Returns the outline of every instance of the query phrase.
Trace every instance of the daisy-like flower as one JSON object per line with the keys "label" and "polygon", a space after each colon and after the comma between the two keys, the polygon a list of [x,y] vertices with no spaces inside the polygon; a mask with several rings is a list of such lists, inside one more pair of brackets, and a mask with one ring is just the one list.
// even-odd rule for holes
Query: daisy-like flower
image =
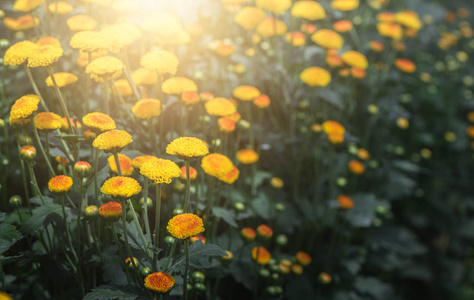
{"label": "daisy-like flower", "polygon": [[30,41],[22,41],[14,44],[7,49],[4,56],[4,65],[11,65],[15,66],[20,65],[26,62],[29,56],[31,56],[39,47],[38,45]]}
{"label": "daisy-like flower", "polygon": [[161,115],[161,101],[157,99],[147,98],[149,99],[142,99],[136,102],[132,108],[131,110],[135,116],[136,117],[140,119],[147,120],[151,119],[152,117],[156,117]]}
{"label": "daisy-like flower", "polygon": [[300,264],[304,266],[306,266],[310,264],[312,260],[311,256],[305,252],[301,251],[298,251],[295,256],[296,261]]}
{"label": "daisy-like flower", "polygon": [[186,91],[182,93],[181,98],[182,102],[187,106],[195,105],[195,104],[199,103],[200,99],[200,98],[199,94],[195,91]]}
{"label": "daisy-like flower", "polygon": [[111,77],[118,72],[123,70],[124,66],[122,62],[118,59],[114,57],[110,56],[103,56],[105,57],[100,57],[94,60],[86,66],[86,73],[107,79]]}
{"label": "daisy-like flower", "polygon": [[404,10],[395,14],[395,20],[396,22],[409,28],[417,31],[421,29],[422,25],[422,23],[418,15],[415,11],[409,10]]}
{"label": "daisy-like flower", "polygon": [[230,172],[223,176],[218,178],[219,180],[228,184],[231,184],[235,182],[239,177],[240,173],[239,169],[235,166],[233,166],[233,168]]}
{"label": "daisy-like flower", "polygon": [[299,1],[294,3],[291,9],[291,12],[292,16],[312,21],[316,20],[325,19],[326,16],[324,8],[318,3],[314,1]]}
{"label": "daisy-like flower", "polygon": [[155,156],[149,155],[144,155],[133,158],[131,163],[132,163],[133,168],[140,170],[140,169],[143,164],[144,163],[151,159],[159,159]]}
{"label": "daisy-like flower", "polygon": [[249,227],[246,227],[241,230],[241,234],[244,239],[249,242],[254,241],[256,237],[256,234],[255,230]]}
{"label": "daisy-like flower", "polygon": [[26,95],[16,100],[11,109],[10,114],[11,118],[14,119],[23,119],[28,118],[38,109],[38,105],[40,101],[40,97],[39,96],[30,94],[31,95]]}
{"label": "daisy-like flower", "polygon": [[238,12],[236,14],[234,18],[234,22],[239,25],[248,30],[254,30],[260,22],[264,20],[266,15],[265,16],[265,12],[261,9],[256,7],[250,6],[245,6]]}
{"label": "daisy-like flower", "polygon": [[211,176],[219,178],[224,176],[230,172],[231,172],[233,168],[233,164],[230,159],[226,156],[218,153],[211,153],[204,157],[201,162],[201,166],[205,173]]}
{"label": "daisy-like flower", "polygon": [[319,86],[324,87],[328,85],[331,81],[331,75],[329,72],[322,68],[316,67],[311,67],[302,71],[299,76],[302,81],[308,85],[312,87]]}
{"label": "daisy-like flower", "polygon": [[141,187],[139,183],[134,179],[130,177],[120,176],[116,176],[106,180],[103,184],[100,191],[104,194],[109,195],[115,198],[129,198],[140,193]]}
{"label": "daisy-like flower", "polygon": [[[271,254],[268,251],[268,250],[262,247],[255,247],[251,250],[252,258],[252,259],[257,261],[257,263],[261,265],[265,265],[268,264],[271,258]],[[258,259],[257,256],[257,252],[258,254]]]}
{"label": "daisy-like flower", "polygon": [[174,140],[167,146],[166,151],[167,154],[174,155],[181,159],[185,160],[189,160],[197,158],[205,155],[209,153],[208,145],[203,141],[197,138],[193,137],[181,137]]}
{"label": "daisy-like flower", "polygon": [[127,145],[133,142],[132,136],[127,132],[123,130],[112,130],[103,133],[97,136],[92,145],[96,148],[103,150],[107,153],[119,152]]}
{"label": "daisy-like flower", "polygon": [[[190,176],[190,180],[195,180],[197,176],[197,170],[194,168],[190,166],[189,169]],[[187,177],[186,172],[186,166],[182,166],[184,167],[181,167],[181,173],[179,177],[183,180],[186,180]]]}
{"label": "daisy-like flower", "polygon": [[140,168],[140,173],[152,181],[156,183],[165,183],[169,184],[173,178],[176,178],[180,176],[181,172],[180,168],[173,162],[169,160],[157,158],[155,159],[151,159],[142,164]]}
{"label": "daisy-like flower", "polygon": [[39,24],[39,18],[35,17],[31,15],[23,15],[25,16],[21,16],[17,19],[9,17],[4,18],[4,25],[11,30],[16,31],[22,31],[30,29],[34,27]]}
{"label": "daisy-like flower", "polygon": [[246,85],[241,85],[234,89],[232,95],[236,98],[243,101],[251,101],[262,93],[254,86]]}
{"label": "daisy-like flower", "polygon": [[122,208],[121,204],[117,202],[112,201],[102,204],[99,208],[99,215],[104,219],[108,221],[115,221],[120,219],[122,215]]}
{"label": "daisy-like flower", "polygon": [[235,113],[236,112],[236,108],[234,104],[229,100],[221,97],[217,97],[210,100],[205,103],[205,107],[206,111],[209,115],[221,117],[229,116]]}
{"label": "daisy-like flower", "polygon": [[199,234],[205,231],[203,224],[203,220],[195,214],[188,213],[185,213],[174,216],[168,223],[167,229],[173,237],[180,239],[186,239]]}
{"label": "daisy-like flower", "polygon": [[[54,73],[53,75],[57,85],[60,88],[73,84],[78,81],[78,77],[77,76],[71,73],[65,72],[60,72],[58,73]],[[46,85],[50,87],[54,87],[54,85],[51,76],[48,76],[45,81]]]}
{"label": "daisy-like flower", "polygon": [[356,51],[351,50],[346,52],[341,55],[342,60],[348,65],[354,67],[355,67],[366,70],[368,66],[368,62],[366,57],[361,53]]}
{"label": "daisy-like flower", "polygon": [[62,121],[60,116],[54,113],[50,112],[40,112],[34,117],[34,121],[35,125],[38,130],[51,131],[58,129],[60,129],[62,125]]}
{"label": "daisy-like flower", "polygon": [[44,0],[16,0],[14,4],[13,5],[13,10],[18,11],[25,12],[29,12],[37,8],[46,1]]}
{"label": "daisy-like flower", "polygon": [[197,85],[190,79],[183,77],[171,77],[163,82],[161,87],[163,92],[167,94],[171,94],[180,95],[184,92],[187,91],[197,91]]}
{"label": "daisy-like flower", "polygon": [[[121,170],[123,176],[129,176],[133,173],[134,169],[132,165],[132,161],[130,158],[123,154],[118,154],[118,158]],[[118,174],[118,170],[117,167],[116,162],[113,155],[110,155],[107,160],[111,171],[116,174]]]}
{"label": "daisy-like flower", "polygon": [[258,25],[256,30],[258,34],[264,37],[280,36],[284,35],[287,31],[287,25],[282,21],[272,17],[267,17]]}
{"label": "daisy-like flower", "polygon": [[28,67],[48,67],[57,62],[59,58],[63,55],[63,49],[55,46],[49,45],[44,45],[36,49],[28,58]]}
{"label": "daisy-like flower", "polygon": [[379,23],[376,25],[378,31],[381,36],[392,38],[394,40],[400,40],[403,36],[403,27],[396,23],[388,23],[382,22],[384,23]]}
{"label": "daisy-like flower", "polygon": [[337,198],[337,200],[339,204],[342,209],[350,209],[354,206],[354,202],[353,201],[349,196],[345,195],[339,195]]}
{"label": "daisy-like flower", "polygon": [[175,281],[175,279],[170,275],[166,273],[162,272],[156,272],[148,275],[145,279],[144,286],[149,290],[151,290],[160,293],[165,293],[171,290],[174,285]]}
{"label": "daisy-like flower", "polygon": [[95,132],[99,133],[100,132],[107,131],[115,129],[116,125],[114,120],[108,115],[103,113],[98,112],[94,112],[86,115],[82,118],[83,123],[88,127]]}
{"label": "daisy-like flower", "polygon": [[70,30],[75,32],[84,31],[89,31],[94,29],[97,25],[97,21],[93,18],[89,16],[85,15],[76,15],[71,17],[66,20],[67,25]]}
{"label": "daisy-like flower", "polygon": [[158,81],[158,74],[145,68],[139,68],[132,72],[132,81],[138,86],[149,85],[153,85],[157,83]]}
{"label": "daisy-like flower", "polygon": [[48,189],[53,193],[64,193],[68,191],[69,191],[73,184],[73,181],[71,177],[63,175],[59,175],[54,177],[48,182]]}
{"label": "daisy-like flower", "polygon": [[269,106],[271,101],[270,100],[269,96],[265,95],[261,94],[263,95],[260,95],[254,99],[253,100],[254,105],[262,109],[267,107]]}
{"label": "daisy-like flower", "polygon": [[156,73],[159,77],[160,76],[167,74],[173,75],[177,72],[177,68],[179,64],[179,60],[174,53],[164,50],[152,50],[143,56],[140,61],[140,65],[145,68]]}
{"label": "daisy-like flower", "polygon": [[348,165],[349,170],[354,174],[358,175],[362,175],[365,171],[365,169],[364,165],[360,162],[356,160],[351,160]]}
{"label": "daisy-like flower", "polygon": [[254,150],[250,149],[240,149],[236,154],[236,156],[237,160],[243,164],[252,164],[258,161],[259,157],[259,155]]}
{"label": "daisy-like flower", "polygon": [[235,123],[231,118],[227,117],[222,117],[218,119],[218,123],[219,129],[221,132],[229,133],[235,130]]}
{"label": "daisy-like flower", "polygon": [[265,9],[273,13],[278,14],[284,14],[286,10],[290,7],[291,7],[292,1],[290,0],[255,0],[255,5],[260,8]]}
{"label": "daisy-like flower", "polygon": [[344,42],[342,37],[339,34],[332,30],[328,29],[322,29],[317,31],[311,36],[311,40],[319,46],[328,49],[338,49],[342,48]]}

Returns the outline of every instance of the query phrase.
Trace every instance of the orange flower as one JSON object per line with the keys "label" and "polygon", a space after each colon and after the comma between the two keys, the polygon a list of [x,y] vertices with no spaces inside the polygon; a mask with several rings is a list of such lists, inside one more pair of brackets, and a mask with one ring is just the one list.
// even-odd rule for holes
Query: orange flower
{"label": "orange flower", "polygon": [[317,67],[311,67],[306,69],[301,72],[299,76],[302,81],[308,85],[312,87],[319,86],[324,87],[328,85],[331,81],[331,76],[329,72],[324,69]]}
{"label": "orange flower", "polygon": [[298,47],[304,45],[306,42],[306,38],[304,34],[302,32],[298,31],[294,31],[292,32],[288,32],[285,37],[285,38],[287,42],[292,44],[294,47]]}
{"label": "orange flower", "polygon": [[228,117],[222,117],[218,119],[218,122],[219,130],[222,132],[228,133],[234,131],[235,129],[235,122],[231,119]]}
{"label": "orange flower", "polygon": [[[257,263],[261,265],[264,265],[268,264],[271,258],[271,254],[268,251],[268,250],[262,247],[254,247],[251,252],[253,261],[254,260],[257,260]],[[258,254],[258,259],[257,257]]]}
{"label": "orange flower", "polygon": [[112,201],[102,204],[99,209],[99,215],[106,220],[113,221],[119,220],[122,214],[122,208],[121,204],[117,202]]}
{"label": "orange flower", "polygon": [[329,135],[330,134],[339,134],[343,135],[345,133],[345,129],[339,122],[331,120],[327,120],[329,121],[325,121],[322,125],[322,127],[325,133]]}
{"label": "orange flower", "polygon": [[233,168],[233,164],[230,159],[226,156],[218,153],[211,153],[204,157],[201,162],[201,166],[205,173],[211,176],[219,178],[229,173]]}
{"label": "orange flower", "polygon": [[167,229],[173,237],[180,239],[186,239],[190,237],[194,236],[205,231],[203,226],[203,222],[201,218],[194,214],[188,213],[185,213],[174,216],[168,223]]}
{"label": "orange flower", "polygon": [[343,33],[348,32],[353,28],[353,24],[351,21],[347,20],[339,20],[333,24],[333,27],[335,31]]}
{"label": "orange flower", "polygon": [[294,263],[291,267],[291,271],[295,274],[297,275],[301,275],[303,273],[303,269],[301,265],[295,264]]}
{"label": "orange flower", "polygon": [[38,45],[32,42],[28,41],[22,41],[14,44],[7,49],[4,56],[4,65],[12,65],[16,66],[25,63],[29,56],[31,56],[39,47]]}
{"label": "orange flower", "polygon": [[[197,170],[194,168],[190,166],[189,169],[190,176],[190,180],[195,180],[197,176]],[[186,180],[186,166],[182,166],[180,170],[181,170],[180,179],[185,180]]]}
{"label": "orange flower", "polygon": [[382,52],[384,49],[384,44],[378,41],[374,40],[373,39],[370,43],[370,49],[376,52]]}
{"label": "orange flower", "polygon": [[363,79],[366,75],[366,71],[363,69],[356,67],[352,67],[350,71],[353,78],[359,79]]}
{"label": "orange flower", "polygon": [[365,168],[363,164],[360,162],[355,160],[351,160],[348,165],[349,170],[353,173],[357,175],[360,175],[364,173],[365,172]]}
{"label": "orange flower", "polygon": [[35,116],[34,120],[36,128],[40,130],[51,131],[53,130],[60,129],[62,125],[62,121],[60,116],[54,113],[48,112],[40,112]]}
{"label": "orange flower", "polygon": [[354,206],[354,202],[353,201],[349,196],[345,195],[339,195],[337,198],[337,200],[339,204],[342,209],[350,209]]}
{"label": "orange flower", "polygon": [[336,32],[329,29],[322,29],[317,31],[311,36],[311,40],[319,46],[325,48],[333,48],[338,49],[342,48],[344,42],[342,37],[337,33]]}
{"label": "orange flower", "polygon": [[331,275],[325,272],[321,272],[318,277],[319,281],[324,284],[328,284],[331,283],[332,279]]}
{"label": "orange flower", "polygon": [[195,104],[199,103],[200,99],[200,98],[199,94],[195,91],[186,91],[182,93],[181,99],[186,106],[194,105]]}
{"label": "orange flower", "polygon": [[254,105],[255,105],[260,108],[265,108],[269,106],[271,101],[270,102],[270,98],[266,95],[262,95],[264,94],[257,96],[253,101]]}
{"label": "orange flower", "polygon": [[242,229],[241,232],[242,237],[249,242],[254,241],[256,237],[256,233],[255,230],[249,227],[246,227]]}
{"label": "orange flower", "polygon": [[317,28],[315,25],[308,23],[303,23],[300,28],[304,33],[309,34],[314,34],[312,33],[316,32]]}
{"label": "orange flower", "polygon": [[377,19],[379,22],[388,23],[392,23],[396,21],[396,18],[394,13],[390,12],[382,12],[377,15]]}
{"label": "orange flower", "polygon": [[221,56],[226,57],[231,55],[235,52],[235,48],[232,44],[223,42],[222,42],[217,45],[216,53]]}
{"label": "orange flower", "polygon": [[408,73],[414,73],[416,70],[416,65],[411,61],[407,59],[403,58],[399,58],[395,59],[394,63],[397,68],[403,72]]}
{"label": "orange flower", "polygon": [[55,46],[49,45],[42,45],[28,57],[28,67],[32,68],[37,67],[48,67],[57,62],[59,58],[63,55],[63,49]]}
{"label": "orange flower", "polygon": [[380,35],[386,37],[392,38],[394,40],[399,40],[401,39],[403,35],[403,31],[402,27],[398,24],[394,23],[381,23],[377,24],[377,29]]}
{"label": "orange flower", "polygon": [[417,30],[417,31],[421,29],[422,25],[422,23],[417,13],[411,10],[404,10],[395,14],[395,21],[400,24],[412,29]]}
{"label": "orange flower", "polygon": [[30,29],[34,27],[39,24],[39,18],[35,17],[31,15],[23,15],[25,16],[21,16],[17,19],[9,17],[4,18],[4,26],[14,31],[22,31]]}
{"label": "orange flower", "polygon": [[170,275],[166,273],[160,272],[156,272],[148,275],[145,279],[144,285],[147,289],[160,293],[165,293],[171,290],[174,285],[175,281],[175,279]]}
{"label": "orange flower", "polygon": [[97,133],[98,133],[115,129],[116,125],[115,126],[115,122],[109,115],[102,113],[98,112],[94,112],[86,115],[82,118],[83,123],[92,130]]}
{"label": "orange flower", "polygon": [[116,176],[106,180],[103,184],[101,188],[101,192],[107,195],[109,195],[115,198],[129,198],[137,194],[141,191],[141,187],[139,183],[134,179],[130,177],[120,176]]}
{"label": "orange flower", "polygon": [[[129,176],[133,173],[134,169],[133,165],[132,167],[132,162],[130,158],[123,154],[118,154],[118,157],[120,166],[122,173],[123,176]],[[111,171],[116,174],[118,174],[118,171],[115,159],[113,155],[110,155],[107,160]]]}
{"label": "orange flower", "polygon": [[60,40],[52,36],[45,36],[47,37],[40,38],[40,39],[36,41],[36,43],[38,46],[49,45],[55,46],[61,48],[62,48]]}
{"label": "orange flower", "polygon": [[370,158],[370,154],[366,149],[360,148],[359,148],[357,152],[357,157],[362,160],[368,160]]}
{"label": "orange flower", "polygon": [[142,99],[135,103],[131,110],[136,117],[140,119],[147,120],[151,119],[152,117],[156,117],[161,115],[161,101],[157,99],[147,98],[149,99]]}
{"label": "orange flower", "polygon": [[207,241],[205,236],[201,235],[195,235],[197,236],[190,237],[190,242],[193,243],[199,240],[201,240],[204,245],[206,244],[206,240]]}
{"label": "orange flower", "polygon": [[341,57],[332,55],[328,55],[327,57],[326,55],[326,63],[331,67],[340,67],[344,65],[344,62]]}
{"label": "orange flower", "polygon": [[223,176],[218,178],[219,180],[228,184],[232,184],[233,183],[239,178],[240,172],[238,168],[234,166],[233,167],[233,168],[230,172]]}
{"label": "orange flower", "polygon": [[10,114],[11,118],[14,119],[23,119],[28,118],[38,109],[38,105],[40,101],[40,97],[36,95],[26,95],[16,100],[11,109]]}
{"label": "orange flower", "polygon": [[269,226],[262,224],[257,227],[257,231],[258,235],[266,239],[268,239],[272,237],[273,235],[273,230]]}
{"label": "orange flower", "polygon": [[305,252],[301,251],[298,251],[295,256],[296,259],[298,263],[304,266],[306,266],[310,264],[312,260],[311,256]]}
{"label": "orange flower", "polygon": [[399,128],[403,129],[407,129],[409,126],[409,122],[406,118],[400,117],[398,119],[397,117],[396,123]]}
{"label": "orange flower", "polygon": [[282,179],[278,177],[272,177],[270,181],[271,186],[275,188],[276,189],[281,189],[284,185],[284,183]]}
{"label": "orange flower", "polygon": [[237,160],[243,164],[252,164],[258,161],[259,157],[259,156],[254,150],[250,149],[240,149],[236,154],[236,156]]}
{"label": "orange flower", "polygon": [[59,175],[54,177],[48,182],[48,189],[53,193],[63,193],[69,191],[73,184],[72,178],[68,176],[63,175]]}
{"label": "orange flower", "polygon": [[240,113],[236,112],[234,112],[234,113],[228,116],[228,118],[232,120],[235,124],[236,123],[241,119],[241,117]]}

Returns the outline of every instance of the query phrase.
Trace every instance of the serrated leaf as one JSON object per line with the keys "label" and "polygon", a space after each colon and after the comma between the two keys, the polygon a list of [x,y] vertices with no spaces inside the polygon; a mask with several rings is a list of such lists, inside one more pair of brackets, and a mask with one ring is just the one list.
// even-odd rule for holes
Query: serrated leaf
{"label": "serrated leaf", "polygon": [[126,287],[112,286],[104,285],[106,286],[99,286],[98,288],[94,289],[83,298],[83,300],[109,300],[113,299],[128,300],[135,300],[138,296],[131,288],[127,289]]}
{"label": "serrated leaf", "polygon": [[265,194],[260,193],[255,200],[252,201],[251,206],[258,215],[266,220],[270,219],[269,218],[270,206],[271,205],[267,195]]}
{"label": "serrated leaf", "polygon": [[0,223],[0,254],[4,253],[6,251],[14,244],[19,240],[23,237],[22,236],[14,226],[10,224],[6,223]]}
{"label": "serrated leaf", "polygon": [[374,297],[374,299],[386,299],[393,294],[393,290],[391,286],[374,277],[369,277],[357,276],[355,283],[355,287],[359,292],[364,294],[368,294]]}
{"label": "serrated leaf", "polygon": [[[209,268],[211,265],[208,258],[215,256],[221,256],[225,255],[225,251],[218,246],[214,244],[208,244],[204,245],[200,239],[192,244],[189,248],[189,261],[191,266],[198,268]],[[171,268],[175,269],[185,265],[185,256],[183,255],[176,260]]]}
{"label": "serrated leaf", "polygon": [[119,257],[115,256],[111,256],[109,257],[105,257],[104,260],[104,267],[103,280],[106,282],[113,284],[119,285],[123,284],[127,282],[127,278],[122,266],[121,260]]}
{"label": "serrated leaf", "polygon": [[[25,235],[31,234],[37,230],[41,230],[45,228],[43,223],[47,217],[51,214],[56,214],[62,217],[62,209],[61,205],[55,204],[46,204],[48,205],[38,207],[33,210],[33,215],[28,219],[24,221],[23,225],[19,230]],[[70,215],[71,209],[67,207],[65,209],[68,216],[68,220],[70,219]]]}
{"label": "serrated leaf", "polygon": [[372,222],[375,217],[375,211],[378,205],[378,203],[374,195],[370,194],[359,194],[351,197],[354,202],[354,207],[349,210],[344,212],[343,217],[351,224],[356,227],[367,227],[371,226]]}
{"label": "serrated leaf", "polygon": [[216,217],[221,218],[228,224],[232,226],[233,227],[237,228],[238,226],[235,220],[235,213],[234,211],[218,207],[213,207],[212,210],[212,212]]}

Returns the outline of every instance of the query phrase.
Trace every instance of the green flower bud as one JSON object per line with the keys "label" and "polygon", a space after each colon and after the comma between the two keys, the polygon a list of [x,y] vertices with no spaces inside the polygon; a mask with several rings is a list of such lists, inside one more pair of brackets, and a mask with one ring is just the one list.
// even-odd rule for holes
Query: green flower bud
{"label": "green flower bud", "polygon": [[175,238],[171,236],[166,236],[164,240],[165,240],[165,243],[169,245],[173,245],[175,241]]}
{"label": "green flower bud", "polygon": [[[153,206],[153,202],[151,198],[149,197],[147,197],[147,207],[150,208]],[[143,207],[144,201],[144,197],[142,197],[139,199],[140,207]]]}
{"label": "green flower bud", "polygon": [[22,200],[21,196],[17,195],[12,196],[9,200],[9,204],[13,206],[14,207],[18,207],[22,205]]}
{"label": "green flower bud", "polygon": [[140,272],[142,277],[144,278],[148,276],[148,275],[152,273],[152,272],[151,268],[147,267],[143,267]]}
{"label": "green flower bud", "polygon": [[25,146],[34,144],[33,143],[33,141],[31,137],[27,136],[23,136],[21,137],[20,137],[18,141],[19,141],[20,146]]}
{"label": "green flower bud", "polygon": [[205,281],[205,277],[204,273],[200,272],[201,271],[196,271],[191,274],[192,279],[197,282],[203,282]]}
{"label": "green flower bud", "polygon": [[283,246],[287,244],[288,240],[287,236],[283,234],[281,234],[276,237],[276,241],[278,245]]}
{"label": "green flower bud", "polygon": [[266,278],[270,276],[270,271],[267,269],[261,269],[259,273],[261,277],[262,277]]}
{"label": "green flower bud", "polygon": [[284,212],[285,210],[285,205],[281,203],[276,203],[275,206],[276,211],[280,212]]}
{"label": "green flower bud", "polygon": [[234,209],[239,212],[243,212],[245,209],[245,204],[241,202],[238,202],[234,203]]}
{"label": "green flower bud", "polygon": [[195,289],[200,292],[204,292],[206,290],[206,286],[202,283],[198,282],[200,283],[196,283],[194,286]]}
{"label": "green flower bud", "polygon": [[90,205],[86,207],[84,212],[87,219],[88,218],[92,218],[90,219],[97,218],[99,215],[99,210],[97,206],[93,205]]}

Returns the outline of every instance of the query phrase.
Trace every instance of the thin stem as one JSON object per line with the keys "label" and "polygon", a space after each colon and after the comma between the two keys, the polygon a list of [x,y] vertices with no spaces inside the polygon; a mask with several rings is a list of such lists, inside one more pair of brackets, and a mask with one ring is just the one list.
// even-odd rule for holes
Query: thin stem
{"label": "thin stem", "polygon": [[72,245],[72,242],[70,237],[67,219],[66,210],[65,212],[64,194],[61,194],[59,198],[60,198],[61,208],[62,206],[62,211],[64,219],[65,232],[67,241],[75,259],[76,263],[78,262],[78,258]]}
{"label": "thin stem", "polygon": [[253,293],[253,299],[255,300],[259,299],[257,298],[258,294],[258,261],[260,249],[260,246],[257,245],[257,249],[254,268],[255,268],[255,277]]}
{"label": "thin stem", "polygon": [[99,241],[96,234],[95,227],[94,225],[95,221],[93,221],[89,224],[91,224],[91,229],[93,240],[96,246],[97,250],[98,253],[102,264],[104,261],[101,250],[100,251],[100,246]]}
{"label": "thin stem", "polygon": [[77,227],[78,235],[77,233],[78,239],[78,249],[77,251],[79,255],[80,258],[81,254],[81,250],[82,246],[81,237],[81,215],[83,207],[84,192],[83,183],[83,178],[79,178],[79,187],[80,195],[78,209],[77,223],[78,223]]}
{"label": "thin stem", "polygon": [[[161,203],[161,183],[157,183],[156,186],[156,200],[155,207],[156,205],[155,218],[155,234],[154,245],[157,249],[158,248],[159,242],[160,219]],[[157,256],[158,256],[155,252],[153,255],[153,265],[152,265],[155,270],[158,270],[157,265]]]}
{"label": "thin stem", "polygon": [[126,275],[127,279],[127,282],[130,283],[130,275],[128,271],[128,268],[125,262],[126,258],[120,245],[120,244],[113,222],[110,226],[112,230],[115,241],[120,254],[123,267],[125,270]]}
{"label": "thin stem", "polygon": [[109,114],[108,101],[108,94],[107,81],[104,77],[103,91],[104,95],[104,110],[105,114]]}
{"label": "thin stem", "polygon": [[69,125],[71,134],[75,134],[75,130],[72,123],[71,122],[69,114],[63,97],[57,84],[55,79],[53,75],[52,68],[50,65],[48,68],[47,66],[47,70],[51,78],[55,88],[55,91],[59,100],[60,104],[60,105]]}
{"label": "thin stem", "polygon": [[[137,271],[137,267],[133,258],[133,254],[132,254],[128,240],[127,222],[126,217],[126,204],[124,200],[122,200],[122,217],[123,235],[124,239],[125,247],[127,251],[134,270]],[[136,280],[137,279],[133,276],[132,276],[135,282]]]}
{"label": "thin stem", "polygon": [[147,206],[148,200],[148,191],[149,181],[147,177],[143,176],[144,180],[144,215],[143,215],[145,226],[145,232],[146,234],[150,234],[150,229],[148,217],[148,204]]}
{"label": "thin stem", "polygon": [[43,205],[46,205],[42,194],[38,186],[38,185],[34,171],[31,163],[29,162],[27,162],[28,169],[30,174],[30,177],[33,182],[33,190],[36,190],[36,194],[40,197],[41,200]]}
{"label": "thin stem", "polygon": [[186,166],[186,188],[185,199],[183,208],[183,212],[186,214],[189,201],[190,191],[190,169],[189,160],[187,159],[185,160]]}
{"label": "thin stem", "polygon": [[[87,73],[86,75],[86,86],[85,93],[84,110],[83,115],[85,115],[88,113],[89,107],[89,95],[91,78],[90,77]],[[87,52],[88,56],[88,63],[92,62],[91,61],[91,52]]]}
{"label": "thin stem", "polygon": [[186,300],[187,298],[187,283],[188,277],[189,259],[189,240],[187,239],[184,240],[185,262],[185,267],[183,289],[183,299]]}
{"label": "thin stem", "polygon": [[98,176],[97,178],[98,172],[98,167],[99,149],[95,147],[94,169],[94,184],[95,200],[95,204],[98,205],[99,203],[98,198],[99,200],[99,195],[98,180]]}
{"label": "thin stem", "polygon": [[113,153],[114,158],[116,163],[117,169],[119,176],[122,176],[122,173],[120,163],[118,156],[118,154],[115,150]]}
{"label": "thin stem", "polygon": [[34,119],[31,119],[31,125],[34,135],[36,141],[42,154],[42,155],[46,161],[46,162],[50,175],[54,176],[56,175],[52,166],[50,162],[49,156],[47,156],[47,155],[40,140],[38,132],[34,123]]}
{"label": "thin stem", "polygon": [[43,99],[42,95],[41,95],[37,86],[32,75],[31,70],[27,65],[28,64],[24,64],[27,75],[31,84],[36,95],[40,97],[40,100],[41,104],[45,110],[45,111],[49,112],[50,111]]}
{"label": "thin stem", "polygon": [[167,259],[163,268],[164,272],[167,272],[168,270],[167,268],[171,261],[171,259],[173,256],[176,246],[178,242],[178,238],[177,240],[176,238],[173,244]]}
{"label": "thin stem", "polygon": [[[22,158],[20,156],[20,164],[22,176],[23,187],[25,192],[26,198],[27,206],[31,213],[31,207],[29,199],[30,199],[28,186],[26,180],[26,173],[25,164]],[[18,139],[17,138],[17,143],[18,151],[20,152],[21,147],[20,146]]]}
{"label": "thin stem", "polygon": [[137,216],[133,208],[133,205],[130,199],[128,199],[128,203],[131,211],[135,226],[136,226],[137,230],[138,231],[143,245],[145,250],[145,253],[148,259],[151,260],[151,255],[148,245],[144,236]]}

